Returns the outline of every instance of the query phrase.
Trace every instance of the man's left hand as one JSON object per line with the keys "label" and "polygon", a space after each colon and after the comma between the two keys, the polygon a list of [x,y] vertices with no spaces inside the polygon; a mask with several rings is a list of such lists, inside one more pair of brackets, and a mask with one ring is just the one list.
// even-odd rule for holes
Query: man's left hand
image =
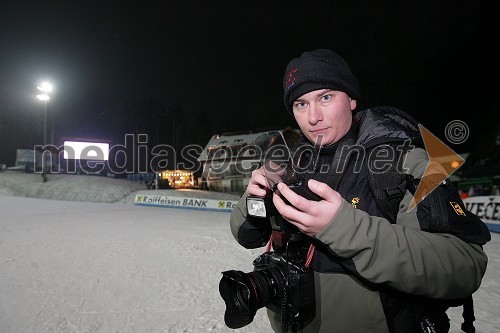
{"label": "man's left hand", "polygon": [[297,227],[303,233],[310,236],[314,236],[321,232],[326,226],[336,215],[343,201],[341,195],[324,183],[312,179],[308,181],[308,188],[323,199],[319,201],[309,200],[295,193],[286,185],[282,183],[278,183],[278,189],[281,194],[290,204],[285,203],[279,195],[273,194],[273,203],[281,215],[289,222]]}

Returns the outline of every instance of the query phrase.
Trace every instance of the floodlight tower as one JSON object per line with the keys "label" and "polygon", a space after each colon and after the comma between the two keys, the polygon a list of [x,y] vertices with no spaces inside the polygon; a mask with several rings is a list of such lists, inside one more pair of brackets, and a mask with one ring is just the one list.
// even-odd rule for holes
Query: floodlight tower
{"label": "floodlight tower", "polygon": [[[42,82],[37,88],[40,93],[36,97],[44,103],[44,118],[43,137],[44,135],[43,142],[43,149],[45,149],[47,144],[47,104],[50,99],[50,95],[49,95],[52,91],[52,85],[48,82]],[[42,172],[43,182],[47,182],[46,169],[46,163],[44,163],[45,156],[42,150]]]}

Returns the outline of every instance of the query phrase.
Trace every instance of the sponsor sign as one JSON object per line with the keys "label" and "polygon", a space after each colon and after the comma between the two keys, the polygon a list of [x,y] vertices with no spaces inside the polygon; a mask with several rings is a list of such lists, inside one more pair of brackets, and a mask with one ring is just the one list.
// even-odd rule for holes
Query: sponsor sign
{"label": "sponsor sign", "polygon": [[238,201],[223,200],[205,199],[197,198],[179,197],[165,196],[159,195],[139,194],[135,196],[135,205],[153,206],[171,208],[177,208],[190,209],[203,210],[218,211],[231,212],[237,203]]}
{"label": "sponsor sign", "polygon": [[500,232],[500,196],[476,196],[474,197],[470,197],[463,200],[465,205],[466,209],[475,214],[485,222],[490,230],[496,232]]}

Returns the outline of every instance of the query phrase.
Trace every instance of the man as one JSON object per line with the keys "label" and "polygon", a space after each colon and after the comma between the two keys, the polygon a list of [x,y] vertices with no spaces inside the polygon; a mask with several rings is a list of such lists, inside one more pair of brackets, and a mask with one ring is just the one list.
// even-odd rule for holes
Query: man
{"label": "man", "polygon": [[[436,217],[444,215],[445,206],[434,207],[432,202],[449,200],[444,196],[455,194],[447,185],[434,193],[443,199],[433,197],[425,200],[412,210],[408,210],[413,197],[411,191],[405,191],[393,221],[389,221],[378,205],[369,183],[371,175],[367,166],[371,162],[364,159],[360,168],[353,154],[340,161],[337,153],[347,146],[355,144],[366,152],[382,144],[406,141],[418,137],[418,127],[411,117],[396,109],[385,107],[369,109],[353,115],[360,93],[357,80],[344,60],[333,51],[322,49],[304,53],[288,64],[283,81],[285,106],[294,117],[303,135],[300,145],[310,147],[313,152],[300,161],[312,162],[313,172],[307,173],[307,187],[321,200],[307,200],[283,183],[278,184],[279,195],[274,192],[272,200],[278,212],[284,219],[314,240],[316,248],[311,264],[315,277],[316,306],[314,319],[295,328],[284,328],[280,323],[280,315],[272,311],[267,312],[275,332],[297,329],[302,332],[444,332],[449,330],[449,323],[444,311],[430,299],[453,299],[472,294],[479,286],[487,265],[487,258],[480,246],[490,239],[481,222],[467,211],[467,224],[473,226],[472,237],[465,232],[435,228],[448,221],[437,221]],[[258,219],[247,215],[246,196],[263,197],[270,191],[265,171],[261,168],[253,172],[245,193],[231,215],[230,221],[232,233],[239,243],[249,249],[265,245],[270,237],[269,219]],[[421,179],[428,164],[428,156],[423,148],[406,151],[403,171],[412,179]],[[339,161],[345,162],[340,169],[335,167]]]}

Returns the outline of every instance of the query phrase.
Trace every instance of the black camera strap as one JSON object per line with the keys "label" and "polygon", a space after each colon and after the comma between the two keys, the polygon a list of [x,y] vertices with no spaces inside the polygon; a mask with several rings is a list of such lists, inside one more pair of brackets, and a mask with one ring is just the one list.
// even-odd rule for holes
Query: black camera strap
{"label": "black camera strap", "polygon": [[351,137],[344,137],[339,143],[335,152],[332,162],[331,167],[331,171],[326,176],[325,183],[329,185],[332,189],[336,190],[341,180],[345,170],[348,158],[350,154],[343,150],[344,147],[352,147],[355,143],[355,139]]}

